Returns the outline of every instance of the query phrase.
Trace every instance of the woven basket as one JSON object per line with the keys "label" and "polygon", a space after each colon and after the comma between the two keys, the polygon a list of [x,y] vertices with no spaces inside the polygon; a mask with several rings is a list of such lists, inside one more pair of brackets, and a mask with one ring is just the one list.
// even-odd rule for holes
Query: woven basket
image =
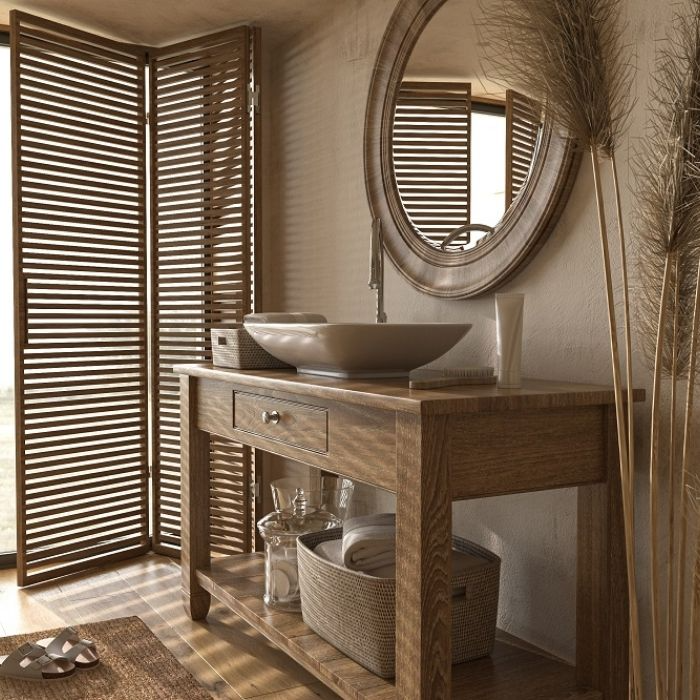
{"label": "woven basket", "polygon": [[288,368],[289,365],[272,356],[256,342],[244,327],[231,328],[211,329],[211,338],[213,362],[214,366],[239,369],[269,369]]}
{"label": "woven basket", "polygon": [[[341,567],[317,555],[313,550],[320,542],[342,538],[342,527],[303,535],[298,538],[298,566],[303,620],[311,629],[346,655],[380,677],[389,678],[395,676],[395,610],[396,580],[373,577]],[[483,558],[484,565],[452,579],[453,588],[466,586],[466,596],[452,598],[452,663],[459,663],[488,655],[492,651],[495,637],[500,579],[500,558],[491,552],[469,541],[453,536],[453,549]]]}

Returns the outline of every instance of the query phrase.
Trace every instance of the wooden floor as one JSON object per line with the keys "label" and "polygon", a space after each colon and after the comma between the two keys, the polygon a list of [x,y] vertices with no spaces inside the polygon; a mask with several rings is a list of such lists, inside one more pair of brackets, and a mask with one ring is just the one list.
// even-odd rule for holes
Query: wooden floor
{"label": "wooden floor", "polygon": [[221,604],[214,602],[207,622],[193,622],[186,615],[180,601],[179,566],[167,558],[151,555],[95,571],[91,574],[66,578],[56,583],[43,584],[23,589],[16,588],[15,570],[0,570],[0,633],[5,636],[65,625],[135,615],[139,616],[176,657],[216,699],[299,700],[333,699],[338,697]]}

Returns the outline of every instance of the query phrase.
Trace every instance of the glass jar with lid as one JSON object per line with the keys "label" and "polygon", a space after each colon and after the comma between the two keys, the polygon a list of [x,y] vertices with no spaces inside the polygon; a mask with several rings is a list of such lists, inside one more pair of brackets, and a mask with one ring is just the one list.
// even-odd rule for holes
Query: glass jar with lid
{"label": "glass jar with lid", "polygon": [[291,510],[273,512],[262,518],[257,525],[265,544],[265,588],[264,601],[268,606],[287,611],[297,612],[302,608],[298,582],[297,553],[297,536],[341,526],[343,521],[328,511],[310,508],[303,488],[297,488]]}

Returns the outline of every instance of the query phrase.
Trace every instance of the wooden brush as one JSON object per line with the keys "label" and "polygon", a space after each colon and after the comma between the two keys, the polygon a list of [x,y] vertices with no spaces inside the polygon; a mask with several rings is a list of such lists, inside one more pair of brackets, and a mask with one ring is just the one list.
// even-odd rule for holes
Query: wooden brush
{"label": "wooden brush", "polygon": [[487,385],[496,383],[496,378],[493,367],[466,367],[462,368],[455,368],[414,370],[409,376],[409,389],[430,389],[464,385]]}

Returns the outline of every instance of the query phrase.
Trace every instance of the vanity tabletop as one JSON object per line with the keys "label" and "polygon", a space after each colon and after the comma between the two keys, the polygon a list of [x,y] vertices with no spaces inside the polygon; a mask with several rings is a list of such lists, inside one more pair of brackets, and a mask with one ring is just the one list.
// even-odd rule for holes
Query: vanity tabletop
{"label": "vanity tabletop", "polygon": [[[205,379],[216,380],[263,390],[274,390],[391,410],[432,415],[534,409],[545,409],[614,404],[613,387],[533,379],[524,379],[520,389],[502,389],[494,385],[468,385],[426,390],[409,389],[407,378],[387,379],[344,379],[298,374],[294,369],[270,370],[238,370],[215,367],[210,363],[174,365],[173,372]],[[637,389],[634,396],[636,402],[644,400],[644,391]]]}

